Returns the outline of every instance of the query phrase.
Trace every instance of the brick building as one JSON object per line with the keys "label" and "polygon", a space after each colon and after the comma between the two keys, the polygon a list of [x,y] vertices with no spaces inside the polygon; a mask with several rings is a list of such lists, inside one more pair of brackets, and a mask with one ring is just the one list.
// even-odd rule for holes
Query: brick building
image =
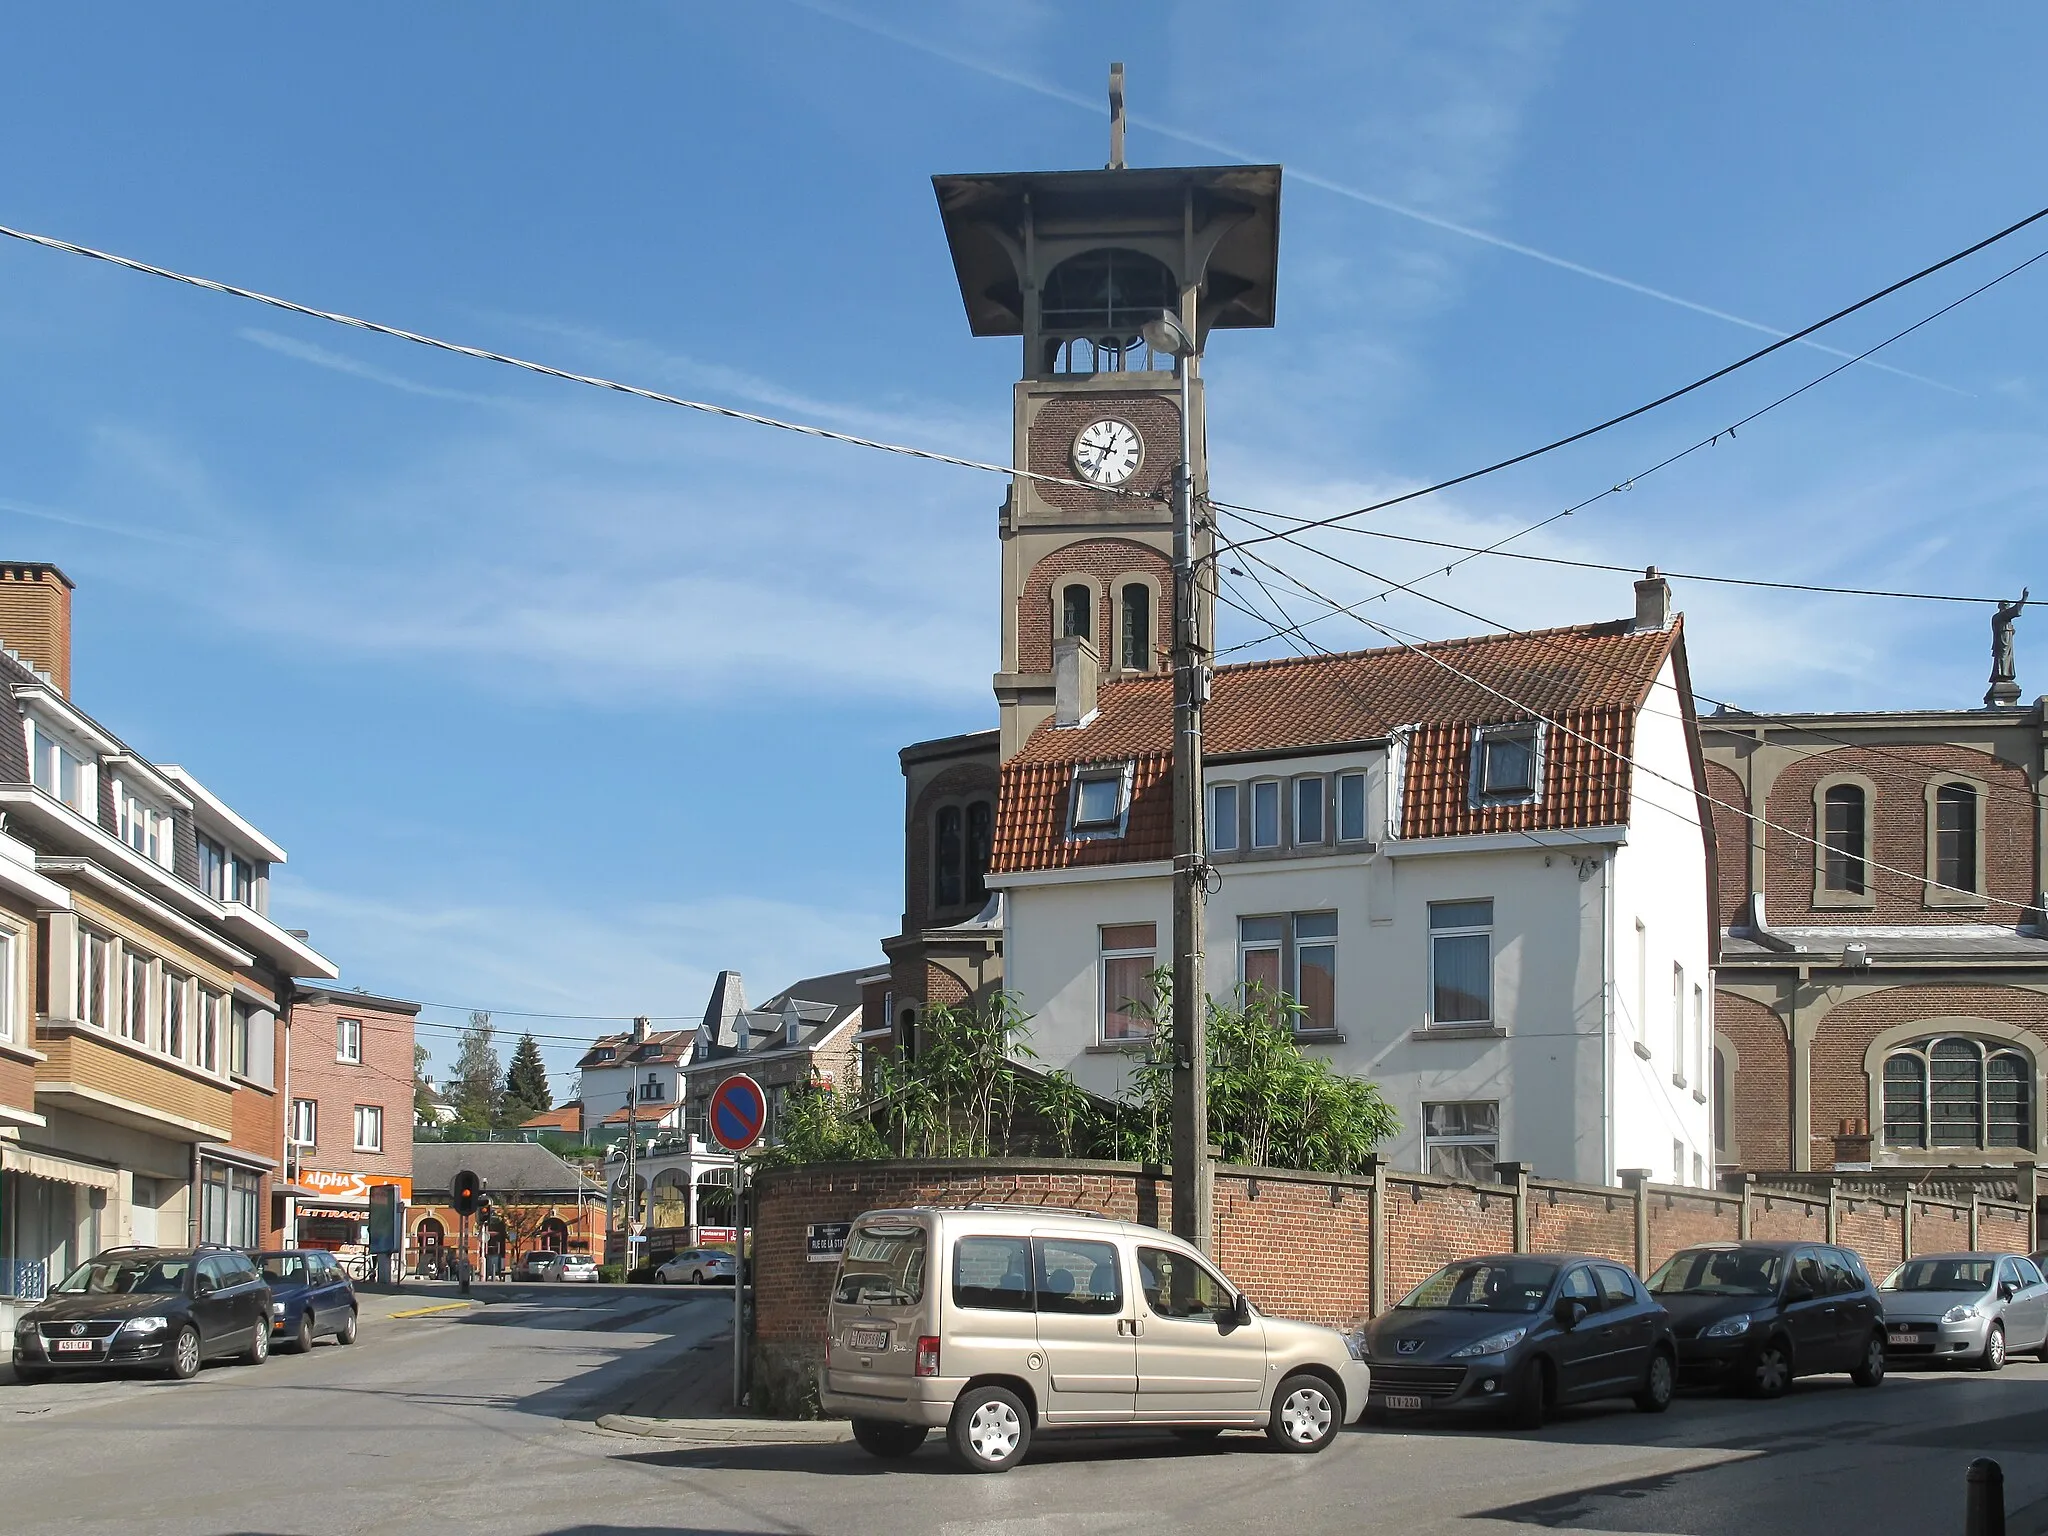
{"label": "brick building", "polygon": [[1969,709],[1763,715],[1722,709],[1700,721],[1719,851],[1719,916],[1726,933],[1716,995],[1717,1149],[1723,1171],[1911,1168],[2039,1160],[2043,1143],[2042,1097],[2048,1060],[2048,941],[2040,897],[2048,819],[2041,797],[2048,701]]}
{"label": "brick building", "polygon": [[447,1203],[454,1174],[465,1169],[481,1177],[495,1209],[489,1222],[470,1222],[468,1257],[477,1274],[515,1273],[521,1258],[536,1251],[603,1253],[605,1190],[545,1147],[524,1141],[489,1143],[420,1143],[414,1148],[413,1204],[406,1214],[405,1271],[442,1274],[461,1243],[462,1220]]}
{"label": "brick building", "polygon": [[[792,1091],[813,1084],[856,1090],[859,1080],[858,1036],[862,1026],[864,971],[848,971],[804,979],[784,989],[756,1009],[740,1009],[721,1019],[708,1010],[686,1077],[686,1127],[698,1140],[706,1136],[706,1108],[720,1081],[742,1071],[759,1083],[767,1097],[768,1117],[764,1138],[772,1143],[778,1137],[783,1106]],[[738,997],[738,973],[724,972],[720,984]]]}
{"label": "brick building", "polygon": [[412,1104],[414,1025],[420,1004],[344,989],[302,986],[295,994],[286,1030],[287,1054],[281,1079],[287,1101],[287,1169],[279,1224],[289,1240],[311,1247],[352,1250],[364,1242],[371,1185],[396,1184],[402,1199],[410,1200],[413,1165]]}

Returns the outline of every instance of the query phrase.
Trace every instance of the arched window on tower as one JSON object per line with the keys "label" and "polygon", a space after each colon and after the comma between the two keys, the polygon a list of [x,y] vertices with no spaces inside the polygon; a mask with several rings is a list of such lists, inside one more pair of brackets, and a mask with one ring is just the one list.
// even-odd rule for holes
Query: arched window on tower
{"label": "arched window on tower", "polygon": [[1075,582],[1064,588],[1062,594],[1062,637],[1092,638],[1092,621],[1093,594],[1087,586]]}
{"label": "arched window on tower", "polygon": [[939,807],[934,819],[933,861],[934,865],[933,903],[940,908],[959,905],[962,899],[963,812],[958,804]]}
{"label": "arched window on tower", "polygon": [[1151,590],[1140,582],[1131,582],[1124,586],[1121,594],[1122,616],[1122,664],[1125,669],[1144,671],[1150,670],[1152,662]]}
{"label": "arched window on tower", "polygon": [[1854,784],[1838,784],[1828,788],[1825,795],[1825,822],[1823,834],[1823,886],[1828,891],[1861,895],[1867,891],[1866,794],[1862,787]]}
{"label": "arched window on tower", "polygon": [[989,801],[977,800],[967,806],[966,867],[967,899],[978,906],[987,903],[986,876],[992,855],[993,833],[993,807]]}
{"label": "arched window on tower", "polygon": [[942,805],[933,812],[932,835],[932,908],[941,909],[971,905],[978,909],[987,901],[986,877],[993,852],[993,801],[980,798],[966,802]]}

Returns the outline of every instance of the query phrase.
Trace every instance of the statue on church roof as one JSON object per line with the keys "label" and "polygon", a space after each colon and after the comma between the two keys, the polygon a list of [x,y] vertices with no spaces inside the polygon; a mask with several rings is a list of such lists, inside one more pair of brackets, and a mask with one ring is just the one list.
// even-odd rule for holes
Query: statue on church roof
{"label": "statue on church roof", "polygon": [[2023,588],[2020,600],[1999,602],[1991,619],[1992,641],[1992,668],[1989,688],[1984,699],[1986,707],[2012,706],[2020,701],[2021,693],[2016,681],[2014,634],[2016,620],[2029,600],[2029,589]]}

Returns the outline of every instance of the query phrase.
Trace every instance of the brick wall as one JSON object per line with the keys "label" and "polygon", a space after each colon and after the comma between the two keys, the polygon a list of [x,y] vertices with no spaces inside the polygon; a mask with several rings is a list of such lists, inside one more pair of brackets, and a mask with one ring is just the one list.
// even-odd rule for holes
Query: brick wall
{"label": "brick wall", "polygon": [[1705,763],[1706,791],[1718,803],[1710,806],[1717,855],[1720,911],[1719,920],[1724,927],[1733,926],[1746,907],[1749,885],[1750,822],[1747,795],[1739,775],[1722,763],[1710,760]]}
{"label": "brick wall", "polygon": [[1652,1272],[1675,1252],[1702,1243],[1729,1240],[1739,1233],[1741,1196],[1726,1196],[1697,1191],[1661,1190],[1651,1192],[1646,1198],[1646,1214],[1649,1234],[1648,1263]]}
{"label": "brick wall", "polygon": [[1125,538],[1100,538],[1068,544],[1040,560],[1029,572],[1017,601],[1018,670],[1027,673],[1051,671],[1053,631],[1052,590],[1062,577],[1081,573],[1094,579],[1098,591],[1094,629],[1090,637],[1104,668],[1120,667],[1122,658],[1113,648],[1117,643],[1119,619],[1114,606],[1120,599],[1121,577],[1133,573],[1153,576],[1156,594],[1151,615],[1154,653],[1166,645],[1170,630],[1173,589],[1171,563],[1157,549]]}
{"label": "brick wall", "polygon": [[1875,1278],[1881,1281],[1890,1266],[1904,1258],[1902,1213],[1899,1205],[1880,1200],[1852,1199],[1840,1202],[1837,1214],[1837,1241],[1861,1254]]}
{"label": "brick wall", "polygon": [[1717,990],[1715,1001],[1715,1032],[1726,1037],[1736,1053],[1726,1086],[1730,1144],[1725,1150],[1728,1160],[1749,1169],[1780,1169],[1794,1166],[1791,1145],[1791,1047],[1785,1026],[1775,1011],[1761,1003],[1730,992]]}
{"label": "brick wall", "polygon": [[1356,1327],[1366,1315],[1370,1286],[1370,1221],[1368,1192],[1354,1180],[1275,1179],[1219,1172],[1215,1180],[1216,1261],[1263,1310],[1343,1328]]}
{"label": "brick wall", "polygon": [[[934,813],[939,804],[948,800],[963,803],[974,798],[986,798],[993,812],[999,793],[999,769],[991,762],[958,763],[943,770],[921,789],[909,813],[905,830],[905,930],[914,931],[933,924],[931,851]],[[943,910],[947,922],[971,914],[980,903],[962,903]]]}
{"label": "brick wall", "polygon": [[[1952,923],[1959,919],[1956,910],[1926,907],[1921,877],[1928,872],[1926,785],[1945,774],[1963,774],[1989,787],[1978,803],[1984,834],[1980,879],[1987,894],[2024,907],[2034,899],[2032,792],[2024,771],[1985,752],[1950,744],[1900,744],[1880,748],[1846,747],[1817,753],[1789,767],[1775,782],[1769,797],[1769,820],[1808,837],[1819,837],[1812,791],[1821,778],[1837,774],[1858,774],[1874,784],[1869,860],[1910,874],[1903,876],[1870,870],[1874,907],[1826,910],[1827,922]],[[1779,831],[1767,831],[1768,909],[1772,920],[1785,923],[1812,921],[1816,848]],[[2010,923],[2015,913],[2007,906],[1997,920]]]}
{"label": "brick wall", "polygon": [[1752,1202],[1750,1236],[1757,1241],[1824,1241],[1826,1237],[1826,1201],[1781,1194],[1759,1193]]}
{"label": "brick wall", "polygon": [[1528,1244],[1533,1251],[1604,1253],[1634,1264],[1634,1204],[1632,1192],[1532,1181]]}
{"label": "brick wall", "polygon": [[[303,1167],[334,1172],[359,1172],[409,1178],[412,1172],[412,1085],[414,1030],[412,1017],[406,1013],[325,999],[293,1005],[290,1023],[290,1099],[313,1099],[318,1105],[315,1145],[298,1151]],[[382,1152],[356,1151],[353,1112],[358,1104],[382,1109]],[[344,1017],[360,1021],[361,1063],[338,1061],[338,1021]]]}
{"label": "brick wall", "polygon": [[[1132,521],[1142,519],[1146,504],[1132,499],[1164,492],[1179,454],[1180,419],[1177,401],[1160,395],[1107,396],[1089,395],[1048,398],[1037,412],[1029,430],[1029,467],[1034,473],[1065,478],[1075,478],[1070,456],[1073,439],[1083,427],[1106,416],[1126,420],[1139,431],[1144,444],[1140,468],[1116,492],[1040,481],[1031,484],[1031,495],[1047,505],[1071,513],[1086,513]],[[1163,503],[1153,503],[1163,520]]]}
{"label": "brick wall", "polygon": [[1513,1199],[1505,1188],[1477,1188],[1395,1175],[1388,1177],[1382,1207],[1386,1226],[1388,1298],[1402,1296],[1451,1259],[1478,1253],[1512,1251],[1514,1247]]}

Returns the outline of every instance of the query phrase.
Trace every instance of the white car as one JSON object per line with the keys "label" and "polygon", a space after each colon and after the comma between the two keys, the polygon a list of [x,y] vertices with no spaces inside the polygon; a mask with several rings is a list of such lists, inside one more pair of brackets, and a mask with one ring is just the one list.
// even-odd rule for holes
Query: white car
{"label": "white car", "polygon": [[735,1267],[733,1254],[720,1249],[695,1249],[677,1253],[656,1268],[653,1279],[659,1284],[693,1283],[732,1283]]}
{"label": "white car", "polygon": [[553,1281],[594,1283],[600,1279],[599,1266],[590,1254],[573,1252],[564,1255],[548,1268],[547,1278]]}

